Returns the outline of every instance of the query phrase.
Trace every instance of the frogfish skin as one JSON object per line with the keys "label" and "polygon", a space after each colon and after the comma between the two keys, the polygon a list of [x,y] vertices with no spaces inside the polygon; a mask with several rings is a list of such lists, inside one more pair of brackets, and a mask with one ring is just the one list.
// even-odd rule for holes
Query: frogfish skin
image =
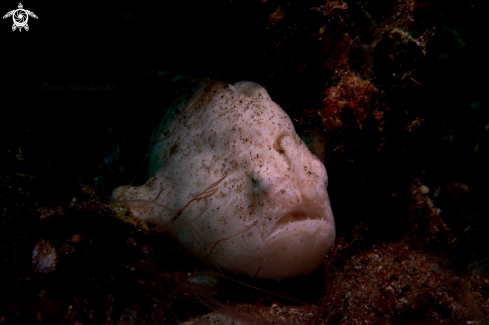
{"label": "frogfish skin", "polygon": [[258,278],[271,279],[284,279],[307,274],[319,266],[334,242],[335,236],[334,220],[326,187],[328,180],[325,167],[308,149],[298,136],[289,117],[270,97],[264,88],[253,82],[241,82],[231,85],[220,82],[210,82],[188,102],[168,110],[152,141],[149,154],[149,180],[142,186],[122,186],[114,190],[112,195],[117,201],[126,205],[134,216],[170,234],[192,253],[224,269]]}

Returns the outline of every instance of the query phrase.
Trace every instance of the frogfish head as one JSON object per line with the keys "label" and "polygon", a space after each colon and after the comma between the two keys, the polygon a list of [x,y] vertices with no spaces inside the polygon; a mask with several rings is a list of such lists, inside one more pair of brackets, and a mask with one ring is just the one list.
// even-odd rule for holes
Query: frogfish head
{"label": "frogfish head", "polygon": [[168,134],[150,149],[150,178],[145,185],[138,187],[119,187],[112,194],[120,202],[127,204],[135,216],[166,230],[191,252],[200,257],[230,271],[266,279],[284,279],[303,275],[312,271],[321,264],[336,238],[334,220],[326,188],[328,180],[325,167],[308,149],[297,135],[289,117],[269,96],[264,88],[253,82],[240,82],[233,85],[215,83],[176,116],[171,123],[164,122],[157,134]]}

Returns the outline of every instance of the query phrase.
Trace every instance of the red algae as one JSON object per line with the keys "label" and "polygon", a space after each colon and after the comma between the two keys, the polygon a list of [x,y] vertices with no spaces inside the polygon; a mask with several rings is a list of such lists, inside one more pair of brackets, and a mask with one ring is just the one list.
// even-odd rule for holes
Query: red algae
{"label": "red algae", "polygon": [[[325,99],[323,103],[324,107],[323,122],[327,129],[333,131],[342,127],[344,123],[341,117],[350,112],[353,116],[354,120],[349,123],[354,123],[358,128],[362,128],[362,123],[376,102],[375,97],[377,90],[371,83],[357,76],[352,72],[346,72],[337,85],[326,90],[325,95]],[[378,113],[378,118],[382,117],[382,113]]]}

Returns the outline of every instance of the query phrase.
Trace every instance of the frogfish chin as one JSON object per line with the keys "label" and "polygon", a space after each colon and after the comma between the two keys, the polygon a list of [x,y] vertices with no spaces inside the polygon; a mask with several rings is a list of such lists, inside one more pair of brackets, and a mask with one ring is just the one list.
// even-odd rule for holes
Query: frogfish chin
{"label": "frogfish chin", "polygon": [[190,252],[226,270],[266,279],[284,279],[307,274],[320,265],[334,242],[335,236],[334,220],[326,187],[328,180],[325,167],[308,149],[298,136],[289,117],[270,97],[264,88],[253,82],[241,82],[231,85],[220,82],[213,82],[206,85],[190,100],[168,110],[150,145],[149,180],[140,187],[122,186],[114,190],[113,196],[119,204],[125,204],[135,216],[172,235]]}

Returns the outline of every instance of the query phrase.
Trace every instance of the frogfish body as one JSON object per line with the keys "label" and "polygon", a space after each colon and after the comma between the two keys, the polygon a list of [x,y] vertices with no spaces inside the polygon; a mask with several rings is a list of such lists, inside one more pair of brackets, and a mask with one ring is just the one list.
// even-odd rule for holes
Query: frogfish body
{"label": "frogfish body", "polygon": [[192,253],[230,271],[266,279],[284,279],[298,276],[311,272],[321,264],[335,239],[334,220],[326,188],[328,180],[324,165],[312,154],[298,136],[289,117],[270,97],[264,88],[254,82],[239,82],[233,85],[212,82],[187,104],[169,111],[161,124],[151,145],[149,168],[150,179],[140,187],[122,186],[114,190],[113,197],[127,205],[135,216],[168,232]]}

